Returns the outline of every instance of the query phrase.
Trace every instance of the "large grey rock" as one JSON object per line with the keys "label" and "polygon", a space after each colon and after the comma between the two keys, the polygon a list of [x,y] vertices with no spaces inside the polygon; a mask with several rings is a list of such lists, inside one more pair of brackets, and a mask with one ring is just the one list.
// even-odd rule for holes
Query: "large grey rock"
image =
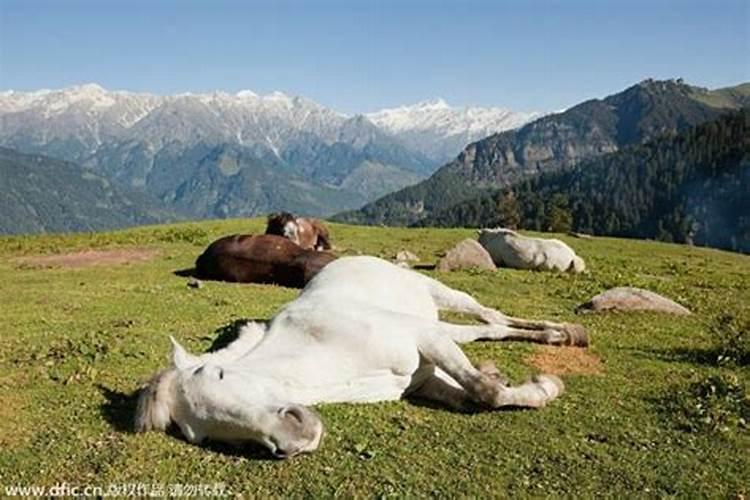
{"label": "large grey rock", "polygon": [[691,311],[672,300],[650,291],[632,287],[616,287],[597,295],[576,309],[580,311],[600,312],[613,311],[652,311],[663,312],[678,315],[690,315]]}
{"label": "large grey rock", "polygon": [[476,268],[491,270],[497,270],[489,253],[477,241],[470,239],[465,239],[459,243],[453,248],[447,252],[445,256],[438,262],[437,269],[440,271],[449,271],[461,269]]}

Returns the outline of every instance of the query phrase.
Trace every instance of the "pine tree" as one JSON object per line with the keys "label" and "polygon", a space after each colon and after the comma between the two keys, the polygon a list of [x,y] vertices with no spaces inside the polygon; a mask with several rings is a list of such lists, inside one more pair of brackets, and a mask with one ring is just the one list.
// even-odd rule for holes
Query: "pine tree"
{"label": "pine tree", "polygon": [[567,232],[571,230],[573,225],[573,218],[569,207],[568,196],[558,193],[551,198],[545,220],[545,227],[547,231],[556,232]]}
{"label": "pine tree", "polygon": [[517,229],[521,221],[521,213],[520,206],[515,194],[512,190],[501,195],[496,204],[497,225],[508,228]]}

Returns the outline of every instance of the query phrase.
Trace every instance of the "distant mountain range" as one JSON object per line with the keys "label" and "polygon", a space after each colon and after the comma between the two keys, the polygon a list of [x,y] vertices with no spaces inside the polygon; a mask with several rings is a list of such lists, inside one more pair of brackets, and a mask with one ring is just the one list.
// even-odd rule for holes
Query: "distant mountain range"
{"label": "distant mountain range", "polygon": [[[746,215],[746,161],[738,171],[727,169],[733,126],[728,125],[691,135],[697,125],[720,122],[726,114],[750,105],[750,83],[714,90],[687,85],[682,80],[644,81],[610,97],[586,101],[561,113],[540,116],[519,128],[492,133],[534,118],[533,114],[515,114],[496,108],[452,108],[440,100],[349,117],[304,98],[275,93],[263,96],[248,92],[161,96],[109,91],[92,84],[55,91],[0,92],[0,188],[4,194],[0,208],[0,233],[93,230],[187,218],[250,216],[282,209],[315,216],[341,212],[334,219],[344,222],[403,225],[468,225],[513,222],[538,229],[571,228],[618,235],[702,242],[742,250]],[[433,173],[437,159],[449,154],[460,142],[485,135],[492,134],[466,146],[458,156]],[[646,177],[628,171],[649,163]],[[667,193],[660,198],[651,187],[661,182]],[[723,223],[729,228],[728,240],[716,235]],[[669,189],[686,189],[701,196],[677,195]],[[721,146],[718,151],[702,141],[700,133]],[[691,151],[679,149],[689,140]],[[583,201],[594,196],[596,203]]]}
{"label": "distant mountain range", "polygon": [[444,164],[454,158],[466,145],[498,132],[519,127],[532,120],[541,117],[542,113],[523,113],[513,112],[500,108],[490,108],[474,107],[456,108],[449,105],[442,99],[420,102],[415,105],[386,109],[364,115],[373,123],[397,137],[407,146],[431,159]]}
{"label": "distant mountain range", "polygon": [[[0,146],[74,162],[130,191],[139,191],[163,203],[167,207],[195,218],[254,215],[282,209],[320,216],[360,206],[377,197],[425,178],[444,160],[446,154],[455,154],[465,144],[458,144],[456,137],[496,132],[521,123],[529,116],[495,108],[454,109],[442,104],[432,128],[423,121],[409,129],[407,118],[400,119],[405,132],[378,126],[363,115],[349,117],[302,97],[293,97],[277,92],[262,96],[252,92],[196,94],[165,96],[106,90],[95,83],[63,89],[31,92],[0,92]],[[432,145],[444,135],[453,146],[436,150]],[[425,138],[422,142],[408,134],[418,128]],[[470,119],[469,115],[481,117],[481,125]]]}
{"label": "distant mountain range", "polygon": [[476,227],[510,226],[537,230],[562,232],[573,231],[601,235],[655,239],[710,246],[750,253],[750,111],[743,109],[675,134],[667,133],[645,143],[625,147],[616,152],[580,162],[576,166],[531,177],[495,192],[459,203],[419,221],[419,226]]}
{"label": "distant mountain range", "polygon": [[72,163],[37,155],[28,155],[4,148],[0,149],[0,234],[48,232],[97,231],[113,228],[153,223],[181,218],[178,214],[163,208],[162,204],[141,193],[134,192],[118,186],[103,176]]}
{"label": "distant mountain range", "polygon": [[626,146],[641,144],[661,135],[678,132],[716,118],[729,111],[750,105],[750,83],[717,90],[710,90],[685,84],[682,80],[646,80],[621,92],[602,99],[589,100],[560,113],[544,116],[517,129],[496,134],[468,145],[455,160],[443,166],[428,179],[388,195],[355,211],[338,214],[334,219],[354,223],[397,225],[415,224],[454,205],[479,196],[488,191],[508,186],[535,175],[556,171],[599,156],[615,152]]}

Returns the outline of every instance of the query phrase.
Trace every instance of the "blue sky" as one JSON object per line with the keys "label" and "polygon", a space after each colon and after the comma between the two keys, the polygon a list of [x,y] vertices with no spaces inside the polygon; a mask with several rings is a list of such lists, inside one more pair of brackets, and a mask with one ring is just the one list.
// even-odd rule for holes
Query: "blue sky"
{"label": "blue sky", "polygon": [[750,80],[750,0],[550,1],[417,1],[399,0],[297,1],[79,0],[0,0],[0,89],[32,90],[94,81],[108,88],[160,93],[250,89],[262,94],[275,90],[306,96],[342,112],[362,112],[441,96],[455,105],[496,105],[518,110],[556,110],[589,98],[609,95],[647,77],[663,78],[682,77],[690,83],[714,88]]}

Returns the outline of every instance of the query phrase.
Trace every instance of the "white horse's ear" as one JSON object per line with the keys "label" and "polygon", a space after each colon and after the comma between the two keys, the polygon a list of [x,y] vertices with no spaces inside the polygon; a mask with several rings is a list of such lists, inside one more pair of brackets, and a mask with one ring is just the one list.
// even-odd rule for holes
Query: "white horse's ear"
{"label": "white horse's ear", "polygon": [[199,359],[195,356],[189,353],[171,336],[169,337],[173,347],[172,356],[172,361],[175,368],[182,370],[194,365],[198,364]]}

